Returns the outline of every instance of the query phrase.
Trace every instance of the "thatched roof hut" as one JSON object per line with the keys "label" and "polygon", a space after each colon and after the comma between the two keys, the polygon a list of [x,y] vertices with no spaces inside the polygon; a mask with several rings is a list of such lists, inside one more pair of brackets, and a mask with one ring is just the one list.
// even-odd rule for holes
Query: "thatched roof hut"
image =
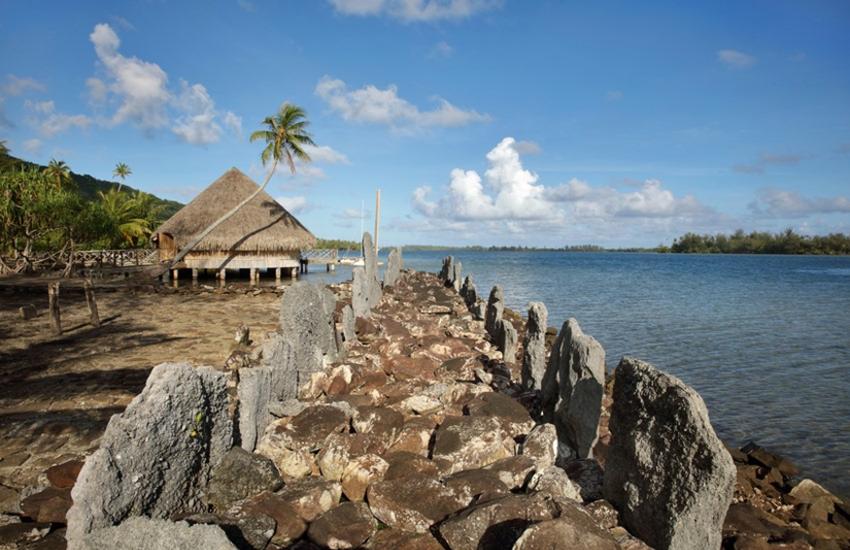
{"label": "thatched roof hut", "polygon": [[[298,265],[300,250],[312,248],[317,240],[297,219],[267,193],[263,191],[207,236],[184,259],[184,267],[209,268],[244,268],[293,267]],[[231,168],[156,230],[153,237],[160,251],[161,260],[173,257],[178,250],[187,244],[207,227],[258,188],[255,182],[236,168]]]}

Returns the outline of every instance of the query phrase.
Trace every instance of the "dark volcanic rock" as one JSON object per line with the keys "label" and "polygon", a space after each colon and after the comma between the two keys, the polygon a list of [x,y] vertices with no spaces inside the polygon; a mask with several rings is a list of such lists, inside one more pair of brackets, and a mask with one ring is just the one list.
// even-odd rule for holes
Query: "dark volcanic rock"
{"label": "dark volcanic rock", "polygon": [[51,485],[57,488],[62,489],[71,488],[75,483],[81,469],[84,463],[82,460],[71,460],[48,468],[45,472],[47,478]]}
{"label": "dark volcanic rock", "polygon": [[66,521],[66,515],[72,504],[70,493],[70,489],[58,489],[53,487],[49,487],[38,492],[28,496],[21,501],[21,508],[24,516],[40,523],[59,523],[64,524]]}
{"label": "dark volcanic rock", "polygon": [[387,525],[403,530],[424,533],[434,524],[465,505],[463,499],[445,485],[433,477],[419,476],[380,481],[370,486],[366,497],[373,515]]}
{"label": "dark volcanic rock", "polygon": [[322,478],[311,477],[287,485],[276,494],[290,505],[298,516],[305,522],[311,522],[339,504],[342,493],[341,483],[329,481]]}
{"label": "dark volcanic rock", "polygon": [[621,547],[608,532],[599,527],[587,513],[579,507],[559,503],[561,508],[559,518],[543,521],[528,528],[522,535],[513,547],[514,550],[547,550],[557,548],[570,548],[586,550],[617,550]]}
{"label": "dark volcanic rock", "polygon": [[206,494],[206,502],[212,506],[215,511],[224,511],[234,503],[265,491],[274,491],[282,487],[283,483],[277,469],[271,460],[263,456],[246,451],[239,447],[234,447],[224,455],[223,459],[212,470]]}
{"label": "dark volcanic rock", "polygon": [[358,548],[372,536],[378,525],[366,504],[360,503],[345,502],[326,513],[311,524],[308,530],[308,536],[314,542],[322,546],[332,549]]}
{"label": "dark volcanic rock", "polygon": [[482,467],[514,454],[515,443],[498,418],[483,416],[448,416],[437,430],[433,451],[433,458],[445,460],[449,465],[449,473]]}
{"label": "dark volcanic rock", "polygon": [[700,396],[692,389],[676,378],[659,371],[647,363],[625,357],[616,369],[610,426],[612,441],[606,464],[604,483],[605,497],[620,510],[623,525],[657,550],[671,549],[720,548],[723,521],[733,495],[736,473],[733,461],[711,426],[706,408]]}
{"label": "dark volcanic rock", "polygon": [[500,324],[504,310],[504,294],[502,288],[497,285],[491,290],[486,307],[485,322],[485,330],[493,341],[497,339],[499,335]]}
{"label": "dark volcanic rock", "polygon": [[476,550],[481,548],[494,549],[510,549],[526,528],[535,523],[552,519],[560,515],[560,510],[554,502],[540,495],[509,494],[470,507],[441,523],[438,528],[439,534],[452,550]]}

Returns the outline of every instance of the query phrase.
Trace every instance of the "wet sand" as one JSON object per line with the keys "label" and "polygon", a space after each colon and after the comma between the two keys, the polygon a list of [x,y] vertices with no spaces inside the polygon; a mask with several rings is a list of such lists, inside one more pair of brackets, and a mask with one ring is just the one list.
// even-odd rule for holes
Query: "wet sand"
{"label": "wet sand", "polygon": [[[102,326],[96,329],[88,324],[89,316],[81,289],[63,289],[60,299],[64,335],[53,335],[47,311],[47,293],[4,288],[0,292],[0,443],[0,485],[17,489],[33,484],[40,473],[53,464],[86,455],[97,448],[98,441],[111,415],[120,412],[143,387],[150,369],[161,362],[189,360],[196,364],[221,365],[229,355],[235,329],[241,323],[248,324],[255,339],[276,328],[279,294],[267,291],[256,294],[205,292],[162,292],[98,289],[96,293]],[[28,321],[20,319],[17,308],[31,303],[38,309],[38,316]]]}

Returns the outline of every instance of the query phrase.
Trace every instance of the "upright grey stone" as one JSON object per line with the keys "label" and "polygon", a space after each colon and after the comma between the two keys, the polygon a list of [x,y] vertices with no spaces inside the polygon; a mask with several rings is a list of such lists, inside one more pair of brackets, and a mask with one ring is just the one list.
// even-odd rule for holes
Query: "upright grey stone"
{"label": "upright grey stone", "polygon": [[299,385],[305,378],[309,378],[309,371],[312,366],[321,361],[321,356],[317,350],[312,359],[305,364],[299,364],[296,359],[295,346],[279,333],[271,333],[262,346],[262,365],[270,367],[271,373],[270,381],[272,397],[276,400],[284,400],[296,397]]}
{"label": "upright grey stone", "polygon": [[499,334],[500,322],[502,318],[504,307],[504,295],[501,287],[497,285],[492,288],[490,293],[486,308],[485,321],[485,329],[492,340],[496,340]]}
{"label": "upright grey stone", "polygon": [[467,275],[464,280],[460,293],[467,307],[472,310],[477,303],[478,300],[477,291],[473,281],[472,275]]}
{"label": "upright grey stone", "polygon": [[355,317],[366,318],[370,317],[372,309],[379,304],[382,296],[381,284],[378,279],[377,260],[371,236],[367,231],[363,236],[363,246],[365,263],[364,267],[357,267],[353,269],[352,295],[352,306]]}
{"label": "upright grey stone", "polygon": [[356,323],[354,311],[351,305],[345,305],[342,310],[341,315],[342,333],[346,347],[351,345],[357,340],[356,331]]}
{"label": "upright grey stone", "polygon": [[453,263],[452,269],[452,273],[449,281],[456,292],[459,292],[461,287],[462,281],[462,262],[458,260]]}
{"label": "upright grey stone", "polygon": [[68,512],[67,540],[71,549],[79,548],[84,535],[92,530],[117,524],[130,517],[143,515],[155,518],[166,518],[177,512],[199,512],[205,510],[201,497],[209,479],[210,471],[231,447],[233,440],[233,426],[228,414],[227,375],[208,367],[194,368],[187,363],[162,363],[152,370],[142,392],[133,399],[124,412],[111,418],[101,441],[100,448],[87,458],[72,491],[73,506]]}
{"label": "upright grey stone", "polygon": [[531,302],[529,306],[525,337],[523,343],[522,384],[526,389],[541,390],[543,378],[546,369],[545,352],[545,340],[548,318],[548,312],[546,306],[541,302]]}
{"label": "upright grey stone", "polygon": [[498,347],[502,351],[505,364],[506,363],[511,364],[515,363],[516,358],[518,335],[511,322],[505,319],[501,319],[500,322]]}
{"label": "upright grey stone", "polygon": [[438,276],[441,281],[447,282],[450,278],[454,272],[453,265],[453,256],[448,256],[443,259],[441,270]]}
{"label": "upright grey stone", "polygon": [[238,373],[239,379],[237,387],[239,443],[241,447],[247,451],[253,451],[259,438],[261,437],[272,418],[268,408],[273,398],[272,368],[268,366],[259,366],[257,367],[239,369]]}
{"label": "upright grey stone", "polygon": [[544,421],[555,423],[558,433],[560,446],[559,455],[567,457],[590,458],[598,436],[598,429],[605,378],[605,352],[601,345],[592,337],[583,333],[577,321],[571,317],[563,326],[554,344],[542,384],[542,409]]}
{"label": "upright grey stone", "polygon": [[616,370],[610,426],[612,437],[604,474],[604,497],[619,509],[624,526],[657,550],[716,549],[721,547],[723,522],[732,498],[736,477],[736,470],[732,458],[712,428],[704,402],[696,391],[675,377],[665,374],[646,362],[624,357]]}
{"label": "upright grey stone", "polygon": [[236,546],[229,540],[222,529],[216,525],[189,525],[186,521],[172,522],[160,519],[152,519],[144,517],[130,518],[121,524],[96,530],[88,534],[74,548],[69,540],[69,550],[111,550],[119,548],[126,550],[171,550],[181,548],[193,548],[213,550],[235,550]]}
{"label": "upright grey stone", "polygon": [[370,308],[377,306],[381,299],[382,295],[382,290],[378,275],[378,264],[375,247],[371,236],[368,232],[364,232],[362,240],[362,244],[364,252],[364,266],[368,287]]}
{"label": "upright grey stone", "polygon": [[472,308],[473,315],[476,319],[480,321],[484,321],[486,317],[487,305],[483,300],[479,300]]}
{"label": "upright grey stone", "polygon": [[387,265],[384,275],[384,287],[390,287],[395,286],[401,275],[401,270],[403,267],[403,261],[400,247],[391,250],[388,256]]}
{"label": "upright grey stone", "polygon": [[297,360],[303,360],[305,354],[311,354],[313,348],[317,348],[332,361],[336,356],[335,324],[333,317],[336,307],[336,299],[333,293],[325,287],[304,282],[298,282],[287,288],[282,298],[279,317],[280,321],[280,331],[283,337],[295,346]]}

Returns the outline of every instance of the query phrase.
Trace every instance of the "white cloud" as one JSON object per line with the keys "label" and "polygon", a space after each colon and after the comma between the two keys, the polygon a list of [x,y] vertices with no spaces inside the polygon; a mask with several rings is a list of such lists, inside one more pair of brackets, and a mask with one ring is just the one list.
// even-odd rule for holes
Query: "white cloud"
{"label": "white cloud", "polygon": [[0,92],[5,95],[10,96],[16,96],[21,95],[29,91],[43,91],[47,88],[43,84],[30,77],[19,77],[12,74],[8,74],[4,83],[0,87]]}
{"label": "white cloud", "polygon": [[157,64],[144,61],[134,57],[126,57],[118,52],[120,41],[117,35],[108,24],[97,24],[89,38],[94,45],[97,56],[108,74],[107,84],[109,91],[115,94],[121,103],[118,109],[112,117],[112,123],[118,124],[129,120],[146,129],[164,127],[168,122],[166,107],[172,96],[167,88],[168,75]]}
{"label": "white cloud", "polygon": [[55,103],[51,100],[36,102],[28,100],[23,105],[34,114],[34,122],[43,137],[49,138],[73,128],[87,129],[93,121],[87,116],[82,114],[71,115],[55,112]]}
{"label": "white cloud", "polygon": [[172,130],[178,137],[191,144],[202,145],[218,142],[222,132],[222,128],[216,121],[216,114],[214,102],[203,85],[199,84],[189,85],[186,81],[180,80],[181,91],[174,101],[175,106],[182,112],[175,120]]}
{"label": "white cloud", "polygon": [[23,149],[29,153],[33,154],[37,154],[41,149],[43,143],[40,139],[32,138],[27,140],[22,143]]}
{"label": "white cloud", "polygon": [[[487,154],[488,167],[482,178],[477,171],[457,168],[451,171],[450,180],[442,195],[431,199],[432,189],[426,185],[413,190],[412,207],[425,218],[416,223],[421,230],[445,230],[446,224],[461,224],[464,231],[477,229],[487,235],[506,231],[511,234],[558,229],[594,228],[598,231],[607,231],[612,227],[620,227],[626,223],[655,228],[668,226],[674,222],[687,222],[698,225],[718,215],[692,196],[677,196],[655,179],[645,180],[637,189],[624,192],[612,187],[594,187],[584,181],[574,178],[563,184],[548,187],[540,183],[538,175],[523,166],[515,139],[507,137]],[[469,226],[474,221],[478,226]]]}
{"label": "white cloud", "polygon": [[318,83],[314,92],[346,120],[351,121],[386,125],[398,129],[422,127],[455,127],[489,120],[490,116],[471,110],[463,110],[440,98],[434,98],[438,106],[431,110],[422,111],[416,106],[398,96],[396,85],[390,85],[384,90],[371,84],[355,90],[348,90],[346,83],[326,75]]}
{"label": "white cloud", "polygon": [[215,108],[215,103],[205,86],[199,83],[191,84],[181,78],[177,92],[168,89],[168,74],[157,64],[121,54],[119,37],[108,24],[102,23],[95,26],[90,38],[104,73],[103,77],[90,77],[86,82],[90,99],[97,104],[118,103],[118,107],[109,119],[109,124],[114,126],[129,121],[147,132],[168,126],[177,137],[190,144],[203,145],[218,142],[223,132],[221,123],[236,135],[241,135],[241,118],[229,111],[221,113]]}
{"label": "white cloud", "polygon": [[275,200],[291,213],[295,214],[306,211],[309,207],[306,197],[302,196],[280,196],[275,198]]}
{"label": "white cloud", "polygon": [[434,46],[429,53],[428,57],[433,58],[447,58],[453,56],[454,50],[451,45],[444,41],[438,41]]}
{"label": "white cloud", "polygon": [[236,137],[241,137],[242,133],[242,118],[230,111],[226,111],[223,117],[223,122],[226,127],[231,130]]}
{"label": "white cloud", "polygon": [[345,154],[335,150],[329,146],[320,146],[306,145],[304,148],[305,152],[309,155],[313,163],[336,164],[349,164],[349,160]]}
{"label": "white cloud", "polygon": [[757,61],[754,56],[732,49],[724,49],[717,52],[717,57],[720,62],[732,68],[747,68],[753,66]]}
{"label": "white cloud", "polygon": [[513,147],[519,155],[536,155],[541,153],[542,149],[538,143],[531,141],[524,140],[522,141],[516,141],[513,145]]}
{"label": "white cloud", "polygon": [[749,204],[749,209],[756,214],[771,217],[803,217],[814,214],[850,213],[850,199],[842,196],[813,198],[801,196],[798,192],[774,188],[763,188],[758,191],[755,200]]}
{"label": "white cloud", "polygon": [[503,4],[502,0],[330,0],[336,11],[346,15],[369,16],[385,15],[408,22],[420,21],[455,20],[469,17],[479,13],[498,8]]}
{"label": "white cloud", "polygon": [[357,220],[361,219],[361,215],[364,220],[371,219],[371,211],[366,209],[361,212],[361,210],[354,208],[346,208],[337,216],[342,219],[351,220]]}

